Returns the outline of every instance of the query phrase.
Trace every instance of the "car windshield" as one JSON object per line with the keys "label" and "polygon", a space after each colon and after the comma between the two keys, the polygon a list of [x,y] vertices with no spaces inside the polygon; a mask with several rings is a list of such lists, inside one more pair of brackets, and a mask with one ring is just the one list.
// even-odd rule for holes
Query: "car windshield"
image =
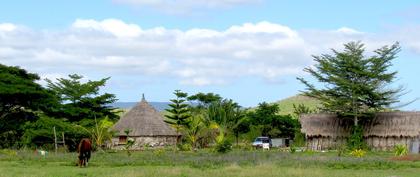
{"label": "car windshield", "polygon": [[269,141],[268,138],[257,138],[256,137],[255,142],[262,142],[262,141],[266,142],[267,141],[268,142]]}

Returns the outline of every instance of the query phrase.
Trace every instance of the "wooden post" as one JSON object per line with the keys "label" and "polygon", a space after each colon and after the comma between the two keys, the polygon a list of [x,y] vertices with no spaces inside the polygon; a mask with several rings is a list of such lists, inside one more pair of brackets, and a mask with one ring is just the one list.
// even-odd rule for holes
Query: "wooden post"
{"label": "wooden post", "polygon": [[62,132],[62,141],[65,152],[66,150],[66,146],[65,141],[64,132]]}
{"label": "wooden post", "polygon": [[54,135],[55,148],[55,152],[57,155],[57,150],[58,148],[57,143],[57,139],[55,126],[53,127]]}

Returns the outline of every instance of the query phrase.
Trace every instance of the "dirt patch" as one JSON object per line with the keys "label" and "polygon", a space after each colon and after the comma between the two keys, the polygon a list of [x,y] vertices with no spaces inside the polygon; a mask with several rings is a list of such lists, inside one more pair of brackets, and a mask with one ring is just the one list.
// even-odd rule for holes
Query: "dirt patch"
{"label": "dirt patch", "polygon": [[391,160],[400,161],[420,161],[420,154],[415,154],[417,155],[411,154],[410,155],[406,155],[402,156],[392,157]]}

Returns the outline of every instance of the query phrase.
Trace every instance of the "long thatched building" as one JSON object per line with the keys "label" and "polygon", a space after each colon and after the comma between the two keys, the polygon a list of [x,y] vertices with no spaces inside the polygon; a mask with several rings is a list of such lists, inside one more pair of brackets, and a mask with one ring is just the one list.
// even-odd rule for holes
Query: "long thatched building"
{"label": "long thatched building", "polygon": [[138,103],[125,114],[121,117],[119,121],[114,125],[113,130],[115,129],[117,137],[112,138],[112,144],[114,149],[121,149],[127,142],[130,139],[134,140],[134,144],[133,149],[140,149],[145,146],[161,146],[174,145],[178,136],[174,129],[165,123],[162,115],[148,103],[145,99],[143,94],[142,101]]}
{"label": "long thatched building", "polygon": [[[386,113],[379,113],[375,115],[375,117],[364,126],[364,138],[367,143],[372,149],[381,150],[391,150],[395,145],[400,144],[406,145],[408,147],[412,147],[415,143],[417,147],[420,140],[420,112],[388,112]],[[343,120],[338,118],[335,114],[308,114],[300,116],[300,122],[302,126],[301,131],[306,134],[308,148],[314,150],[334,149],[344,144],[349,136],[350,134],[350,125]]]}

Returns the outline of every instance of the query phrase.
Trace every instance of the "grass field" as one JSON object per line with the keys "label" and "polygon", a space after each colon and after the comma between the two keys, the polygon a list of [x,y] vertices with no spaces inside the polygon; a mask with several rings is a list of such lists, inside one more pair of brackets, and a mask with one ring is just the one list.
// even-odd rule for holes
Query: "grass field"
{"label": "grass field", "polygon": [[396,161],[390,160],[393,154],[387,153],[369,153],[365,158],[356,158],[348,156],[344,157],[337,157],[335,152],[322,153],[306,152],[297,152],[293,154],[274,150],[269,152],[236,150],[226,154],[219,154],[206,151],[195,152],[188,152],[156,151],[148,150],[150,151],[138,151],[129,156],[124,152],[110,152],[94,153],[88,168],[80,168],[76,166],[76,161],[77,155],[73,153],[48,154],[45,158],[28,151],[18,151],[16,154],[12,153],[0,153],[0,176],[52,176],[131,176],[271,176],[322,177],[326,176],[337,177],[353,176],[382,177],[398,176],[403,177],[418,177],[420,174],[420,161]]}

